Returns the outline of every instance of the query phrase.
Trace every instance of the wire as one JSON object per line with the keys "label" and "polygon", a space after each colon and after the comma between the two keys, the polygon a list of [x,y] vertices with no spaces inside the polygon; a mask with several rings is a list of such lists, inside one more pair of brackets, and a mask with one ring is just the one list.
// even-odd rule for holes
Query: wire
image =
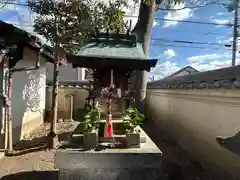
{"label": "wire", "polygon": [[[205,7],[209,5],[216,4],[217,4],[219,0],[218,1],[204,4],[205,5],[199,5],[205,1],[200,2],[198,5],[190,6],[186,6],[182,8],[175,9],[167,8],[158,8],[159,10],[172,11],[177,11],[185,9],[193,9],[201,7]],[[28,4],[21,3],[11,2],[0,2],[0,4],[9,5],[7,4],[11,5],[26,6],[28,6]]]}
{"label": "wire", "polygon": [[[232,34],[226,34],[214,32],[205,32],[195,31],[191,31],[183,29],[168,29],[168,33],[169,31],[173,31],[179,33],[186,33],[190,34],[188,33],[192,34],[203,35],[221,35],[232,36]],[[162,27],[158,26],[154,26],[154,28],[157,28],[162,29]]]}
{"label": "wire", "polygon": [[221,46],[230,47],[233,45],[229,44],[216,43],[210,42],[199,42],[195,41],[179,40],[175,40],[160,38],[150,38],[151,40],[156,41],[162,41],[169,42],[178,43],[193,44],[209,45],[216,45]]}
{"label": "wire", "polygon": [[169,44],[155,43],[153,41],[153,44],[150,44],[153,45],[154,44],[155,45],[159,45],[167,47],[173,47],[188,48],[198,49],[211,50],[219,50],[232,51],[232,49],[221,48],[223,49],[219,48],[208,47],[200,46],[187,46],[181,45]]}
{"label": "wire", "polygon": [[[163,21],[168,21],[179,22],[188,23],[197,24],[212,25],[226,26],[231,27],[235,25],[231,23],[224,23],[226,24],[222,23],[207,22],[201,21],[197,21],[183,20],[179,20],[164,18],[155,18],[156,20]],[[137,17],[139,16],[133,15],[125,15],[125,17],[139,18]],[[240,26],[239,24],[238,26]]]}
{"label": "wire", "polygon": [[[235,25],[231,23],[222,24],[224,23],[205,22],[198,21],[182,20],[177,20],[165,18],[155,18],[156,20],[163,21],[170,21],[177,22],[190,23],[197,24],[212,25],[226,26],[231,27]],[[12,5],[23,6],[28,7],[28,4],[19,3],[9,2],[0,2],[0,4],[8,4]],[[139,18],[137,17],[139,16],[133,15],[125,15],[125,17]],[[239,24],[238,26],[240,26]]]}

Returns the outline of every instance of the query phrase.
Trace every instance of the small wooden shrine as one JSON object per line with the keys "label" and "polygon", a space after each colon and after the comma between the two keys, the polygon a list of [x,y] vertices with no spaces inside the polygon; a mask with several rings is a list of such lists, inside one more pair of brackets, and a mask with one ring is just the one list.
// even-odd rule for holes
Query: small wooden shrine
{"label": "small wooden shrine", "polygon": [[137,42],[135,35],[119,34],[99,33],[99,34],[92,36],[84,45],[76,55],[67,55],[67,61],[72,64],[74,68],[81,67],[93,69],[94,85],[96,87],[108,87],[108,112],[105,131],[104,132],[104,136],[112,136],[112,121],[111,104],[113,91],[117,88],[123,91],[128,90],[128,80],[131,76],[132,71],[137,70],[143,70],[150,71],[150,67],[155,67],[158,59],[146,59],[146,56],[143,51],[142,45]]}

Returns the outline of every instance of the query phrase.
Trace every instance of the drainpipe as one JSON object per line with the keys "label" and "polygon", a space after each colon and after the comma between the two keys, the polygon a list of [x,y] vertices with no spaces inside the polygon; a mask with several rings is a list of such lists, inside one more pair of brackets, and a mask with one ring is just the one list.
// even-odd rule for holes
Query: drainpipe
{"label": "drainpipe", "polygon": [[12,107],[11,103],[12,93],[12,77],[15,72],[17,72],[30,71],[39,69],[40,65],[41,51],[41,49],[39,49],[38,56],[36,60],[36,63],[34,67],[16,68],[11,69],[9,70],[8,79],[8,85],[7,90],[8,88],[7,94],[8,98],[7,103],[7,117],[8,121],[7,125],[8,133],[8,144],[7,155],[13,155],[13,151],[12,130]]}

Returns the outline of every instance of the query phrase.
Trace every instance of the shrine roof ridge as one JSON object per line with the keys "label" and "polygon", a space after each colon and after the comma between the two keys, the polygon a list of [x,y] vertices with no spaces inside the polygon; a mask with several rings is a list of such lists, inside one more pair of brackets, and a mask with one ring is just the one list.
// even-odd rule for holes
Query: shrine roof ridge
{"label": "shrine roof ridge", "polygon": [[137,38],[135,34],[127,35],[129,34],[108,33],[110,34],[104,33],[100,33],[96,35],[92,35],[92,36],[89,40],[90,42],[101,43],[118,44],[123,44],[136,45],[137,41]]}

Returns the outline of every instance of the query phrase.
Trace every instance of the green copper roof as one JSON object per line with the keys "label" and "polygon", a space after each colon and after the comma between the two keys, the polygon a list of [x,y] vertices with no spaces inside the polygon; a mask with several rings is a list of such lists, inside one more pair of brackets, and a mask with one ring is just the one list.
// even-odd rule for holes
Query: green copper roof
{"label": "green copper roof", "polygon": [[69,54],[66,56],[69,63],[72,63],[73,67],[85,67],[94,69],[99,68],[121,68],[135,70],[145,70],[150,71],[150,67],[156,67],[157,59],[152,60],[148,60],[143,52],[142,45],[136,42],[136,36],[132,35],[131,36],[124,34],[112,34],[110,35],[106,34],[102,34],[94,37],[87,42],[80,50],[76,55]]}
{"label": "green copper roof", "polygon": [[103,36],[97,37],[99,38],[94,38],[84,45],[76,55],[79,56],[102,57],[100,58],[108,57],[106,58],[136,59],[146,59],[146,57],[143,51],[142,46],[141,44],[137,43],[136,42],[136,37],[134,40],[134,36],[130,37],[127,39],[121,38],[121,39],[116,37],[116,34],[114,38],[114,36],[110,36],[109,38]]}

